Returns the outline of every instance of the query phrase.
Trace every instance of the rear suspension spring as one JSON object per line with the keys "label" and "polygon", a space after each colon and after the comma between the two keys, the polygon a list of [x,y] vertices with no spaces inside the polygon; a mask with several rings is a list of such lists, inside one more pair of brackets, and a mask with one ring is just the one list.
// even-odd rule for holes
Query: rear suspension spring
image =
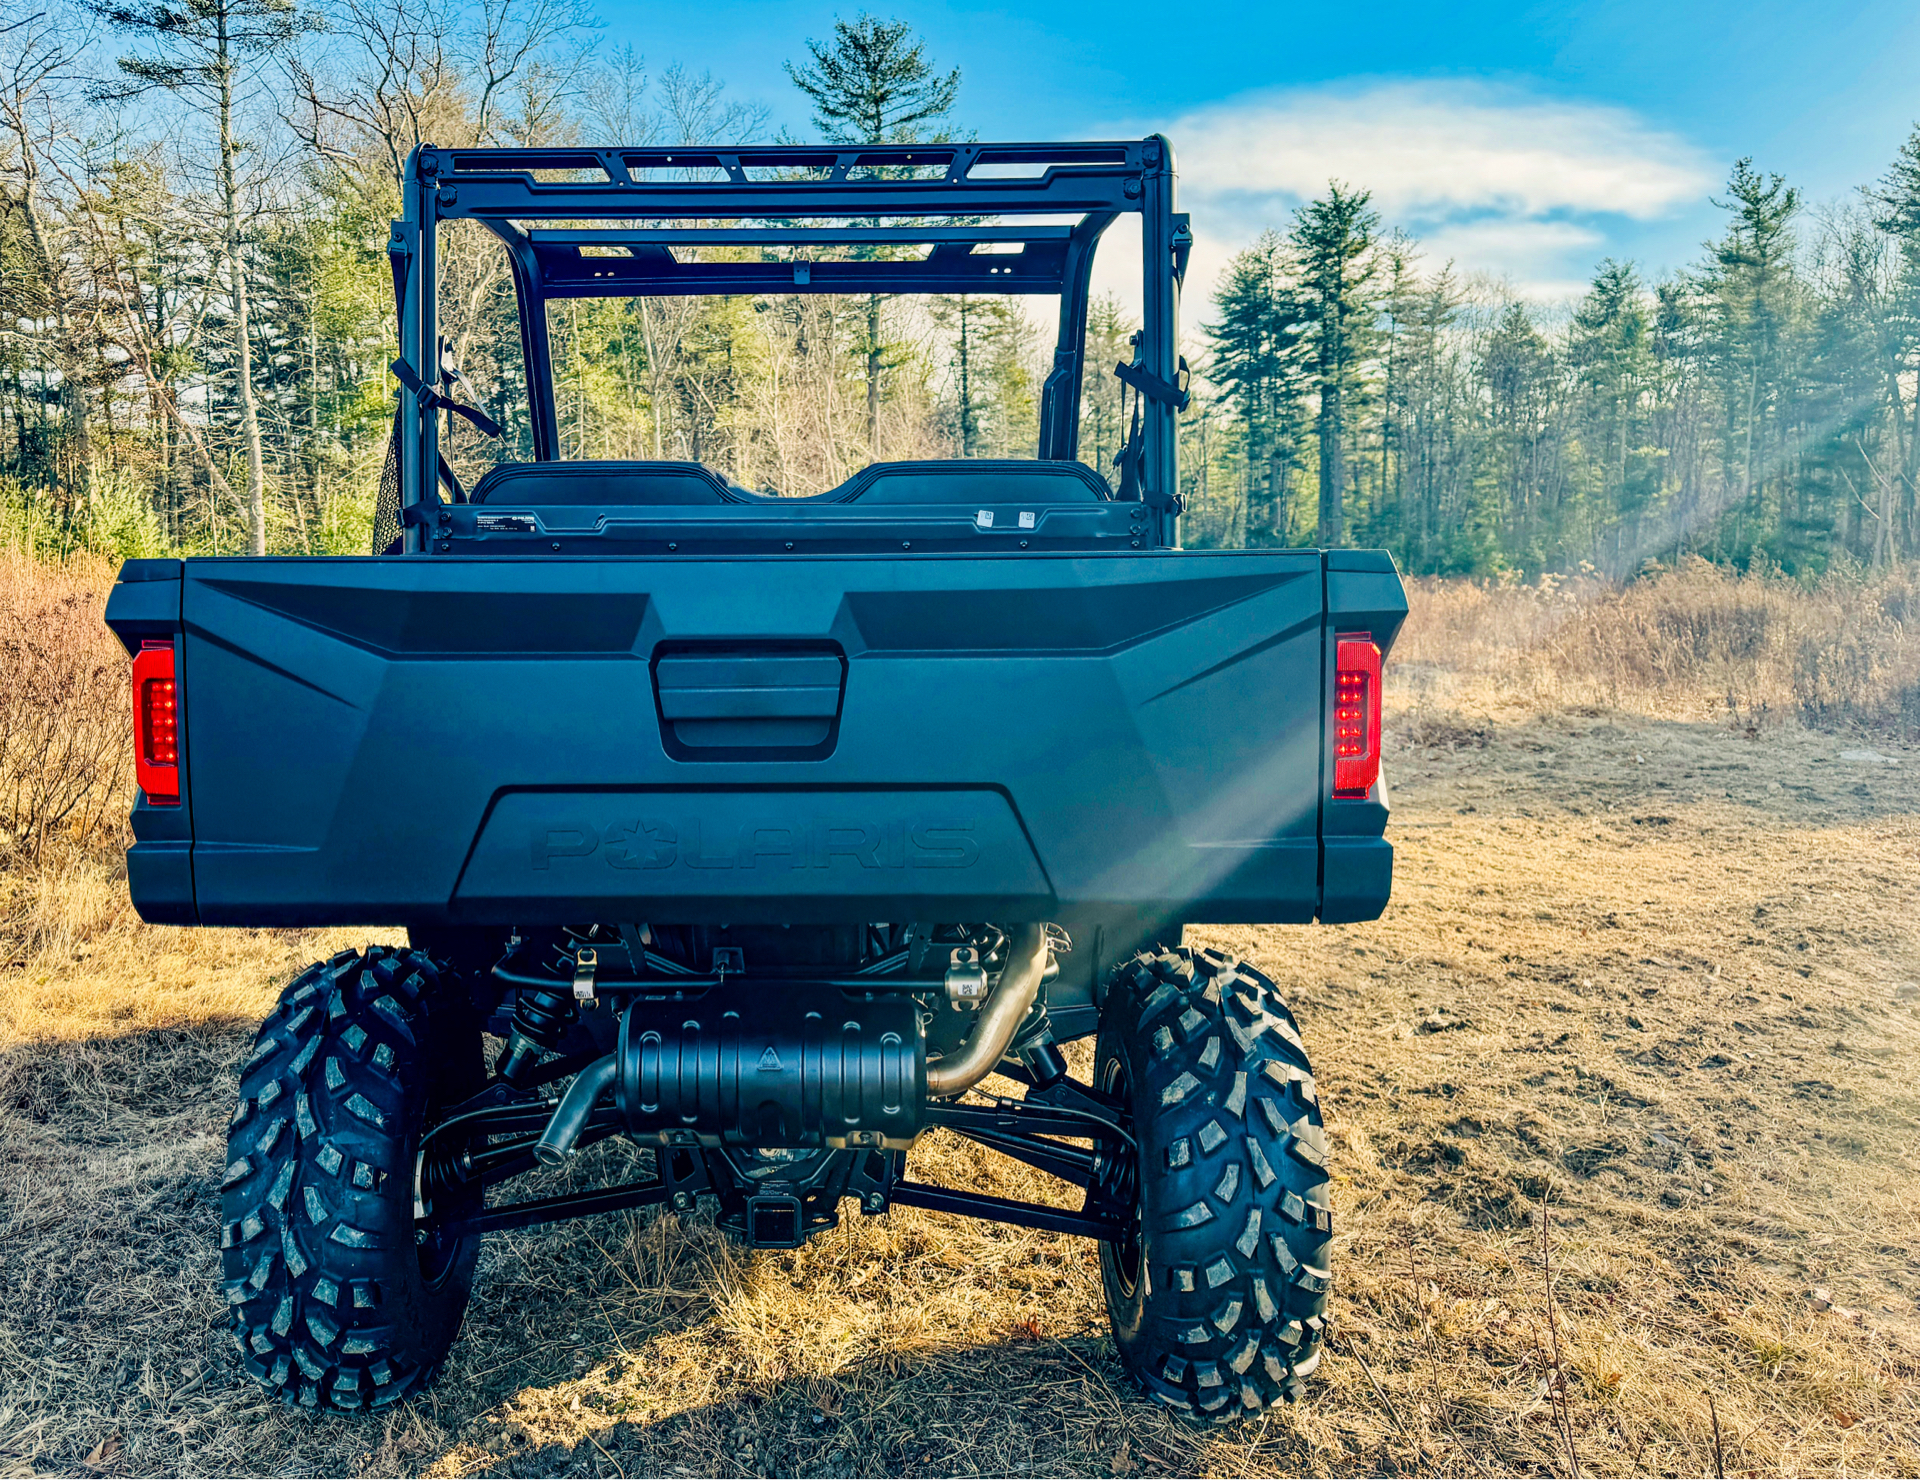
{"label": "rear suspension spring", "polygon": [[538,1061],[543,1051],[557,1050],[567,1030],[577,1018],[578,1008],[571,995],[563,989],[523,989],[517,994],[509,1046],[498,1066],[498,1073],[506,1082],[517,1087]]}

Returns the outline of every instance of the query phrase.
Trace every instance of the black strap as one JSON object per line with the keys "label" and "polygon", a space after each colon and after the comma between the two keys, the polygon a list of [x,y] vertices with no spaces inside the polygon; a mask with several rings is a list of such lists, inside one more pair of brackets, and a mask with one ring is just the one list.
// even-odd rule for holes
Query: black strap
{"label": "black strap", "polygon": [[1139,400],[1136,396],[1130,432],[1116,459],[1119,476],[1119,486],[1114,499],[1121,502],[1140,502],[1142,497],[1142,466],[1144,459],[1144,443]]}
{"label": "black strap", "polygon": [[406,289],[412,254],[396,241],[390,243],[389,253],[392,275],[397,324],[404,324]]}
{"label": "black strap", "polygon": [[1178,411],[1185,411],[1192,400],[1188,385],[1190,374],[1184,357],[1180,357],[1177,384],[1168,382],[1138,363],[1116,365],[1115,375],[1138,392]]}
{"label": "black strap", "polygon": [[405,389],[416,397],[422,409],[428,411],[442,407],[466,419],[479,431],[490,438],[499,439],[504,435],[503,428],[489,416],[477,408],[456,400],[426,385],[403,359],[397,359],[388,367]]}
{"label": "black strap", "polygon": [[[1181,497],[1147,492],[1144,479],[1145,451],[1141,412],[1141,398],[1136,394],[1130,430],[1116,460],[1121,484],[1113,496],[1116,502],[1144,502],[1151,508],[1170,512],[1176,517],[1184,511],[1184,501]],[[1124,415],[1124,390],[1122,407]]]}

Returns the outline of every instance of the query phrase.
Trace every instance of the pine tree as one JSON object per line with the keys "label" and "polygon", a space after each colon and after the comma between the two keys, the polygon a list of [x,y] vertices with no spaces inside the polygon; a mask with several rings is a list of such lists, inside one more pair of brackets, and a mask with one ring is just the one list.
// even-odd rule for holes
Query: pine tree
{"label": "pine tree", "polygon": [[1288,241],[1297,262],[1297,317],[1309,354],[1318,401],[1315,422],[1319,453],[1319,545],[1336,546],[1343,539],[1348,405],[1366,347],[1373,307],[1370,293],[1379,267],[1372,249],[1380,218],[1370,207],[1370,192],[1349,190],[1334,181],[1325,197],[1299,210]]}
{"label": "pine tree", "polygon": [[1867,191],[1868,196],[1880,209],[1874,220],[1877,227],[1900,241],[1904,247],[1910,245],[1920,246],[1920,126],[1916,126],[1902,146],[1886,177],[1879,185]]}
{"label": "pine tree", "polygon": [[930,316],[937,327],[951,338],[953,352],[949,363],[954,393],[950,435],[961,457],[1017,455],[1015,448],[1037,442],[1038,427],[1034,369],[1035,329],[1005,296],[937,296],[930,305]]}
{"label": "pine tree", "polygon": [[1406,394],[1405,341],[1409,324],[1419,316],[1422,284],[1419,276],[1417,246],[1411,238],[1396,228],[1381,248],[1386,276],[1381,306],[1382,369],[1382,420],[1379,428],[1381,499],[1392,506],[1386,516],[1392,535],[1408,539],[1419,520],[1409,512],[1406,491],[1406,427],[1402,412]]}
{"label": "pine tree", "polygon": [[[1797,289],[1792,223],[1801,206],[1801,195],[1778,175],[1762,176],[1745,157],[1736,163],[1728,181],[1728,200],[1714,202],[1733,216],[1726,236],[1713,245],[1713,281],[1719,302],[1723,400],[1728,432],[1724,453],[1739,456],[1739,503],[1751,537],[1763,538],[1769,512],[1756,504],[1776,468],[1771,459],[1774,444],[1784,445],[1775,433],[1783,349],[1792,330]],[[1773,529],[1786,535],[1785,488]]]}
{"label": "pine tree", "polygon": [[1467,397],[1462,395],[1461,353],[1455,328],[1461,309],[1460,291],[1450,264],[1415,286],[1399,306],[1401,321],[1397,354],[1400,458],[1417,512],[1415,527],[1407,536],[1417,540],[1422,562],[1445,570],[1471,564],[1465,478],[1463,420]]}
{"label": "pine tree", "polygon": [[[807,41],[811,62],[805,65],[784,64],[789,78],[814,104],[813,122],[828,142],[870,144],[909,144],[922,141],[927,128],[949,117],[957,100],[962,75],[958,68],[939,74],[926,57],[924,44],[907,21],[881,21],[863,12],[855,21],[836,20],[832,42]],[[871,456],[879,458],[879,411],[886,350],[882,335],[883,299],[878,295],[868,297],[865,345],[868,439]]]}
{"label": "pine tree", "polygon": [[814,103],[814,123],[828,142],[916,144],[924,137],[922,126],[948,118],[957,100],[962,75],[957,67],[940,75],[925,56],[925,46],[907,21],[881,21],[864,12],[854,21],[836,20],[831,43],[809,39],[807,45],[812,61],[806,65],[784,64],[788,76]]}
{"label": "pine tree", "polygon": [[1554,362],[1551,348],[1522,302],[1508,303],[1486,340],[1480,370],[1487,387],[1492,459],[1502,507],[1502,548],[1511,556],[1531,565],[1540,563],[1542,556],[1539,525],[1547,482],[1545,458],[1553,413]]}
{"label": "pine tree", "polygon": [[1084,364],[1100,372],[1085,374],[1080,414],[1079,456],[1082,461],[1112,477],[1115,473],[1115,464],[1127,431],[1122,419],[1125,386],[1103,368],[1131,359],[1133,337],[1139,326],[1113,294],[1104,294],[1091,301],[1088,313]]}
{"label": "pine tree", "polygon": [[1202,327],[1214,351],[1207,371],[1238,417],[1245,441],[1246,465],[1243,493],[1247,527],[1252,527],[1253,481],[1262,476],[1272,535],[1282,545],[1291,542],[1290,475],[1299,435],[1306,369],[1302,351],[1302,322],[1292,282],[1293,263],[1284,240],[1269,230],[1230,261],[1213,298],[1217,321]]}
{"label": "pine tree", "polygon": [[[1920,443],[1920,126],[1916,126],[1901,148],[1886,177],[1867,196],[1877,208],[1873,224],[1897,243],[1900,261],[1887,315],[1883,363],[1894,433],[1905,524],[1909,542],[1920,527]],[[1890,558],[1893,518],[1888,516],[1876,547],[1876,559]],[[1903,383],[1915,383],[1909,406],[1903,403]]]}
{"label": "pine tree", "polygon": [[1600,507],[1622,514],[1636,514],[1646,503],[1650,492],[1637,476],[1636,456],[1641,446],[1642,401],[1652,372],[1650,330],[1643,287],[1633,265],[1606,258],[1599,266],[1588,292],[1575,310],[1569,348],[1582,393],[1580,426],[1586,463],[1598,476],[1592,492]]}

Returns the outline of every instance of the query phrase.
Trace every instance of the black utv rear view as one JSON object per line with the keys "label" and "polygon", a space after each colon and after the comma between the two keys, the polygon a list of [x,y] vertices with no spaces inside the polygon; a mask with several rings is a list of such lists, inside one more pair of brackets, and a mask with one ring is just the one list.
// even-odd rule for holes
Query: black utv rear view
{"label": "black utv rear view", "polygon": [[[1406,611],[1392,562],[1378,552],[1179,549],[1177,304],[1191,239],[1164,139],[1128,143],[832,149],[417,150],[390,245],[400,318],[399,403],[375,551],[366,557],[148,560],[124,568],[107,616],[133,657],[140,786],[128,874],[143,917],[177,924],[405,926],[408,944],[336,955],[289,984],[243,1067],[222,1197],[225,1284],[250,1371],[285,1400],[312,1408],[379,1408],[430,1382],[457,1336],[483,1234],[649,1204],[713,1208],[720,1226],[756,1248],[792,1248],[856,1210],[923,1207],[1097,1239],[1117,1351],[1145,1389],[1183,1412],[1223,1419],[1293,1396],[1319,1359],[1331,1230],[1321,1113],[1300,1031],[1272,981],[1239,960],[1182,944],[1185,924],[1369,920],[1386,905],[1391,869],[1379,768],[1380,666]],[[563,460],[548,332],[550,305],[579,297],[1025,294],[1058,298],[1059,330],[1034,459],[879,462],[811,498],[743,488],[700,462]],[[442,453],[443,421],[498,427],[459,393],[436,321],[438,231],[468,218],[503,244],[519,303],[531,453],[463,486]],[[1144,232],[1144,321],[1131,364],[1083,364],[1094,248],[1123,215]],[[970,1138],[1081,1189],[1065,1206],[1013,1201],[914,1181],[908,1153],[933,1126]],[[516,1182],[613,1136],[651,1150],[652,1174],[633,1184],[538,1197]],[[1115,484],[1078,459],[1085,375],[1118,374],[1135,407]],[[1095,1038],[1091,1079],[1073,1077],[1063,1046]]]}

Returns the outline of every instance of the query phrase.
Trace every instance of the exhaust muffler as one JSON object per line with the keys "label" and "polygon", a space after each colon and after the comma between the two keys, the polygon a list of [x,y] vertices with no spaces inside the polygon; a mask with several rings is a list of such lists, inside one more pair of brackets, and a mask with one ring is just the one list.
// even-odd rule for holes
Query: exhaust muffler
{"label": "exhaust muffler", "polygon": [[1006,964],[959,1052],[929,1066],[918,1001],[900,992],[851,993],[834,986],[778,984],[740,977],[688,1001],[636,1000],[622,1018],[617,1050],[579,1073],[534,1148],[537,1159],[550,1166],[566,1160],[599,1103],[611,1090],[630,1138],[661,1145],[905,1150],[922,1129],[925,1101],[962,1095],[994,1068],[1035,1001],[1050,955],[1044,926],[1023,924],[1010,931]]}

